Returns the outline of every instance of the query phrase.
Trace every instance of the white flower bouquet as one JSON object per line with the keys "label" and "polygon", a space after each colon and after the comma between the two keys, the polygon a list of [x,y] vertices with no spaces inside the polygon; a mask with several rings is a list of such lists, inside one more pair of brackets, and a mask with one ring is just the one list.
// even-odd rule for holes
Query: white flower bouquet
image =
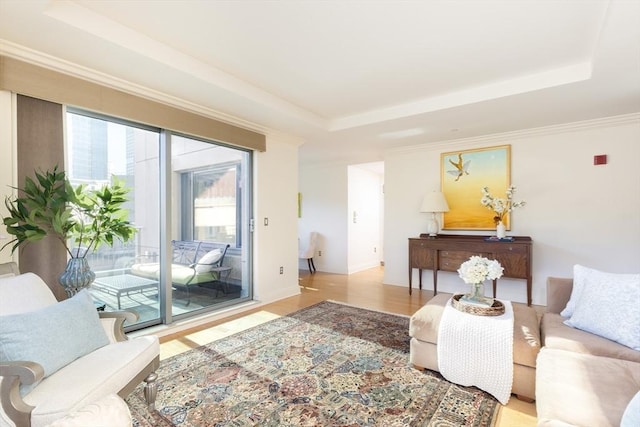
{"label": "white flower bouquet", "polygon": [[478,256],[472,256],[470,259],[461,264],[460,268],[457,270],[459,275],[466,284],[479,284],[487,280],[494,280],[500,278],[503,274],[503,268],[497,260],[490,260],[484,257]]}
{"label": "white flower bouquet", "polygon": [[481,204],[494,212],[494,220],[497,225],[500,221],[504,221],[506,215],[514,209],[525,206],[526,202],[525,201],[513,202],[513,196],[516,190],[516,187],[512,185],[507,188],[506,193],[507,198],[497,198],[492,196],[489,192],[488,187],[482,187],[482,193]]}

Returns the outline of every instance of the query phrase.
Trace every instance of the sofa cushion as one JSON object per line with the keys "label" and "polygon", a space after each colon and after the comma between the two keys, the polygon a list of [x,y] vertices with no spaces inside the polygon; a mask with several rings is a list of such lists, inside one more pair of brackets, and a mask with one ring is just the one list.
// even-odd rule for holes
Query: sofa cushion
{"label": "sofa cushion", "polygon": [[83,290],[71,298],[36,311],[9,315],[0,317],[0,361],[32,361],[40,364],[44,368],[45,378],[71,362],[109,343],[109,340],[103,328],[96,310],[88,291]]}
{"label": "sofa cushion", "polygon": [[605,272],[579,265],[574,265],[573,272],[573,286],[570,298],[565,308],[560,314],[565,317],[571,317],[586,285],[595,286],[600,289],[624,283],[634,283],[636,284],[640,282],[640,274],[622,274]]}
{"label": "sofa cushion", "polygon": [[205,254],[198,260],[196,266],[195,264],[195,269],[197,273],[205,273],[211,271],[212,267],[219,261],[222,256],[222,251],[219,249],[213,249]]}
{"label": "sofa cushion", "polygon": [[543,348],[538,355],[536,375],[536,407],[539,425],[567,425],[584,426],[619,426],[626,406],[640,388],[640,364],[634,362],[555,349]]}
{"label": "sofa cushion", "polygon": [[584,283],[581,295],[577,301],[571,318],[566,320],[565,324],[603,337],[640,351],[640,310],[637,305],[640,300],[640,276],[635,280],[623,280],[609,286],[601,286],[593,282]]}
{"label": "sofa cushion", "polygon": [[537,355],[542,345],[538,315],[532,307],[521,304],[513,303],[514,319],[514,338],[513,336],[514,350],[513,355],[514,363],[526,366],[536,367],[536,363]]}
{"label": "sofa cushion", "polygon": [[137,338],[105,346],[85,356],[74,361],[43,380],[30,392],[23,397],[26,403],[35,407],[32,413],[32,427],[46,426],[69,413],[77,411],[89,404],[99,400],[116,390],[121,390],[159,354],[159,344],[157,336],[143,336]]}
{"label": "sofa cushion", "polygon": [[550,313],[545,313],[542,319],[541,328],[542,342],[545,347],[565,350],[601,356],[617,358],[636,362],[640,363],[640,352],[597,335],[568,326],[563,323],[566,319],[558,314]]}
{"label": "sofa cushion", "polygon": [[[211,266],[208,266],[207,272],[203,273],[195,273],[194,269],[186,265],[172,264],[171,267],[171,280],[174,285],[195,285],[199,283],[205,283],[210,282],[215,279],[211,271]],[[158,280],[160,267],[158,263],[144,263],[140,264],[134,264],[131,268],[131,274],[155,280]]]}

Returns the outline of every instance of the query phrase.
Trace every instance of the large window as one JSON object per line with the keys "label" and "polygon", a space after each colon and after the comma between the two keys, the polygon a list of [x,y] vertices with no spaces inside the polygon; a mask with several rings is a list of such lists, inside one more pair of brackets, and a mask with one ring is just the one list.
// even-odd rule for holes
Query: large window
{"label": "large window", "polygon": [[250,182],[251,152],[215,143],[172,134],[166,131],[69,108],[67,115],[67,171],[72,184],[100,185],[111,182],[114,177],[125,181],[130,190],[128,204],[129,220],[135,225],[137,232],[134,239],[126,243],[116,242],[113,247],[103,247],[88,256],[90,266],[97,275],[90,290],[98,305],[104,305],[106,310],[132,309],[140,315],[139,321],[126,327],[130,330],[220,308],[251,298],[250,243],[248,230],[250,201],[246,183]]}

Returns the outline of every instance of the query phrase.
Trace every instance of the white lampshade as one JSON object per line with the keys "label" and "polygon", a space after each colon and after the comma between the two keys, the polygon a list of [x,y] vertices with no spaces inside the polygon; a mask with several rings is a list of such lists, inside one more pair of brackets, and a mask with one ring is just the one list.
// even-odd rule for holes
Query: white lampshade
{"label": "white lampshade", "polygon": [[429,212],[433,213],[438,212],[448,212],[449,208],[446,200],[443,193],[434,191],[425,195],[421,207],[420,212]]}
{"label": "white lampshade", "polygon": [[435,216],[435,213],[448,212],[449,208],[443,193],[434,191],[425,195],[420,210],[422,212],[431,213],[431,216],[427,223],[427,232],[430,237],[436,237],[439,230],[439,224]]}

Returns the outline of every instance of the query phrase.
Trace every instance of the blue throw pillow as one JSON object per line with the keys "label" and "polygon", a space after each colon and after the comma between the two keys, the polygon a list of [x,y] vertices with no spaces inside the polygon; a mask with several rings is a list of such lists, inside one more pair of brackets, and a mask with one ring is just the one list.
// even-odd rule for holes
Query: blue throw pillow
{"label": "blue throw pillow", "polygon": [[4,316],[0,316],[0,361],[30,361],[39,363],[44,368],[45,378],[75,360],[99,348],[109,344],[109,340],[101,324],[97,311],[87,290],[83,290],[71,298],[36,311]]}

